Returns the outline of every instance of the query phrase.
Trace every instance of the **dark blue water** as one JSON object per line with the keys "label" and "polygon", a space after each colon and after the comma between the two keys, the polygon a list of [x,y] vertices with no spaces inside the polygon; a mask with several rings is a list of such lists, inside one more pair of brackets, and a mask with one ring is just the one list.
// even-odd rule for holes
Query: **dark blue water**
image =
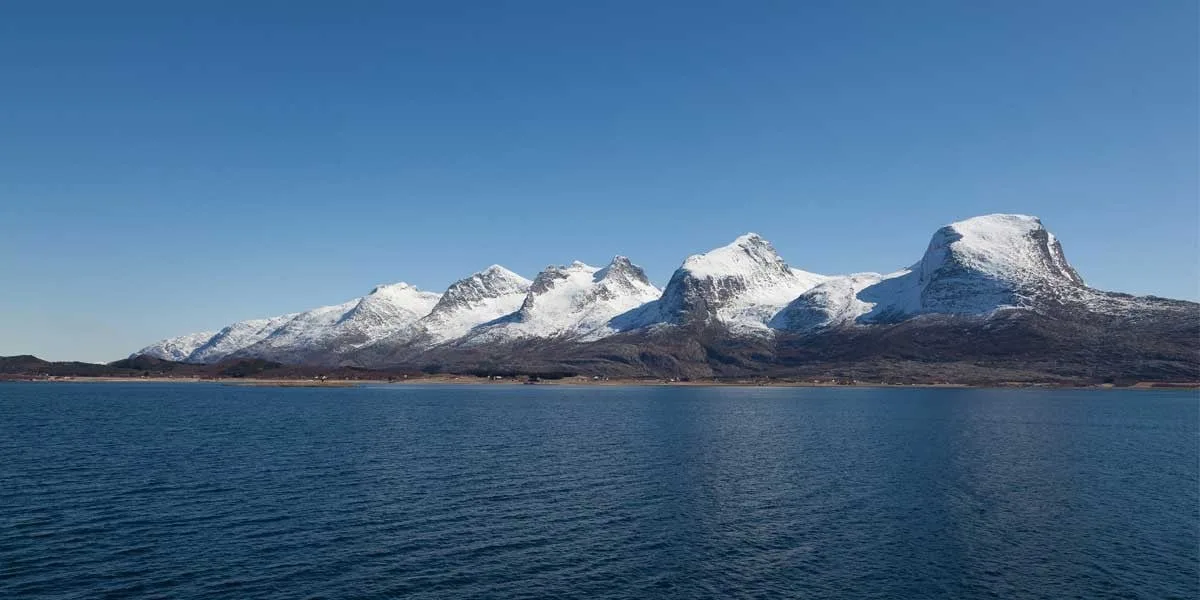
{"label": "dark blue water", "polygon": [[1190,392],[538,387],[516,386],[278,389],[192,384],[4,384],[0,386],[0,598],[1195,598],[1200,595],[1199,398]]}

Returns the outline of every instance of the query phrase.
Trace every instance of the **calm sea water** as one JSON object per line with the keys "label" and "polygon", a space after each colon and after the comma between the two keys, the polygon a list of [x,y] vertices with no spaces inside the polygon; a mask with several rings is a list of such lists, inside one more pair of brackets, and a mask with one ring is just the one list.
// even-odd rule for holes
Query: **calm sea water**
{"label": "calm sea water", "polygon": [[1199,398],[1192,392],[515,386],[277,389],[195,384],[4,384],[0,386],[0,598],[1195,598],[1200,595]]}

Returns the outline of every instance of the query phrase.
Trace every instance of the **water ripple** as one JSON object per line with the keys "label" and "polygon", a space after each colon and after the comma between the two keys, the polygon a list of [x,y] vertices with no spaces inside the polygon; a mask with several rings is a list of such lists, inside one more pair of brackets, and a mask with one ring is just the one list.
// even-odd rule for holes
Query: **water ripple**
{"label": "water ripple", "polygon": [[0,597],[9,598],[850,598],[1191,598],[1200,596],[1198,406],[1194,396],[1171,392],[671,388],[417,387],[274,389],[186,385],[0,384]]}

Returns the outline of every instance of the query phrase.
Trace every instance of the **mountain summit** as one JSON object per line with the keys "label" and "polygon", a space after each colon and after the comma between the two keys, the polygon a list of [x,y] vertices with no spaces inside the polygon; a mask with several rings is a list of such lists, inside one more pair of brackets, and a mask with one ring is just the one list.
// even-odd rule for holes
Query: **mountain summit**
{"label": "mountain summit", "polygon": [[867,273],[830,278],[793,300],[771,323],[776,328],[800,331],[849,322],[870,323],[896,322],[922,314],[986,315],[1001,309],[1030,308],[1059,301],[1085,288],[1083,280],[1066,260],[1060,243],[1035,216],[996,214],[972,218],[945,226],[935,232],[921,260],[909,268],[889,275]]}
{"label": "mountain summit", "polygon": [[620,321],[622,328],[627,330],[658,324],[721,325],[740,332],[766,332],[768,320],[794,299],[827,277],[792,268],[776,251],[771,243],[754,233],[748,233],[737,238],[728,245],[688,257],[673,275],[660,299]]}
{"label": "mountain summit", "polygon": [[615,316],[654,300],[661,294],[649,281],[642,269],[623,256],[617,256],[605,267],[599,268],[577,261],[567,266],[548,266],[534,280],[519,309],[510,315],[480,327],[463,341],[469,345],[537,338],[584,338],[595,339],[613,333],[608,324]]}
{"label": "mountain summit", "polygon": [[474,327],[509,314],[520,307],[532,285],[531,281],[499,265],[492,266],[452,284],[441,297],[430,313],[421,319],[419,324],[434,343],[457,338],[466,334]]}
{"label": "mountain summit", "polygon": [[1055,288],[1084,286],[1083,280],[1069,264],[1057,239],[1045,229],[1038,218],[1021,215],[988,215],[954,223],[940,229],[935,233],[921,262],[912,269],[916,282],[912,288],[920,293],[909,305],[913,312],[986,313],[1002,306],[1026,306],[1041,293]]}

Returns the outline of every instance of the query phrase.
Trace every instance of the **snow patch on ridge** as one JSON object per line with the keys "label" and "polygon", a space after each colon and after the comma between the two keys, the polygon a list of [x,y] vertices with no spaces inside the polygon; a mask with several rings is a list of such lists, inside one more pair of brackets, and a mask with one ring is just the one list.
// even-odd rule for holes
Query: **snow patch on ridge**
{"label": "snow patch on ridge", "polygon": [[769,323],[770,328],[798,332],[807,332],[852,321],[871,310],[874,304],[860,297],[860,292],[881,282],[886,277],[876,273],[860,273],[851,275],[830,277],[802,294],[775,315]]}

